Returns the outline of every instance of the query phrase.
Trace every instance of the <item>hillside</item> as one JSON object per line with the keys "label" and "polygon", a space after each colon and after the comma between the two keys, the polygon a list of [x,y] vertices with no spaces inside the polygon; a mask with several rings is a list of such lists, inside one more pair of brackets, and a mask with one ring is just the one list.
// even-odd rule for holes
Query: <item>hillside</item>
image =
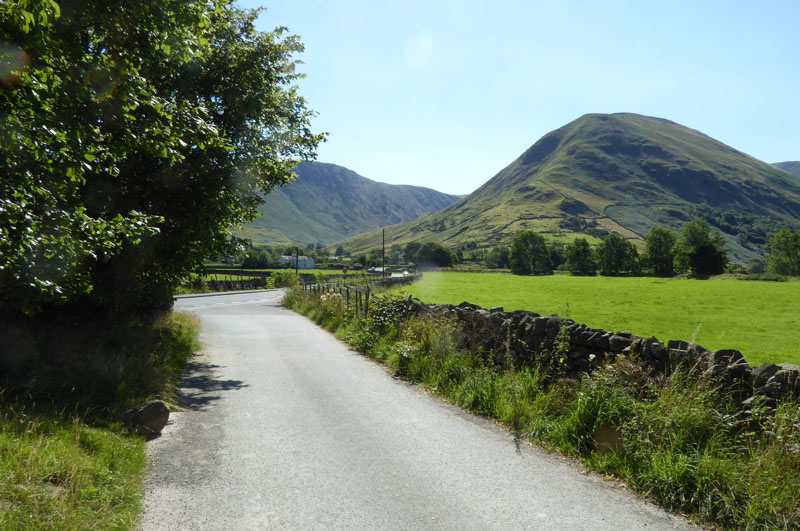
{"label": "hillside", "polygon": [[800,177],[800,161],[787,161],[785,162],[781,162],[773,164],[775,166],[796,176]]}
{"label": "hillside", "polygon": [[[570,241],[578,234],[601,237],[609,230],[641,244],[644,235],[654,224],[678,230],[689,219],[704,217],[725,233],[733,261],[744,263],[760,255],[769,232],[777,226],[796,223],[800,216],[800,178],[746,155],[699,132],[667,120],[626,113],[609,115],[595,114],[586,115],[544,136],[516,160],[468,197],[441,211],[412,222],[387,228],[387,243],[406,243],[412,241],[437,241],[454,248],[472,240],[482,246],[507,244],[522,230],[531,229],[544,234],[552,240]],[[373,232],[350,239],[343,244],[357,253],[380,244]]]}
{"label": "hillside", "polygon": [[442,209],[454,203],[460,198],[423,187],[385,184],[373,181],[341,166],[317,162],[301,162],[295,170],[297,178],[287,186],[275,189],[265,197],[265,203],[258,208],[262,216],[246,226],[238,235],[249,238],[256,244],[295,243],[319,243],[329,245],[350,236],[374,230],[385,226],[409,221]]}

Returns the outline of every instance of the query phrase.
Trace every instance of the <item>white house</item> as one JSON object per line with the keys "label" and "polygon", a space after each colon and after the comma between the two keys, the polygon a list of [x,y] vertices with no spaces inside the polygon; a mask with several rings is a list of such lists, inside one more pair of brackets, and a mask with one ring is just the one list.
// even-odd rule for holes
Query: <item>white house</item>
{"label": "white house", "polygon": [[[315,265],[315,261],[312,257],[304,256],[298,256],[297,265],[297,269],[314,269]],[[291,268],[295,268],[295,258],[292,256],[281,256],[278,262],[282,265],[287,263]]]}

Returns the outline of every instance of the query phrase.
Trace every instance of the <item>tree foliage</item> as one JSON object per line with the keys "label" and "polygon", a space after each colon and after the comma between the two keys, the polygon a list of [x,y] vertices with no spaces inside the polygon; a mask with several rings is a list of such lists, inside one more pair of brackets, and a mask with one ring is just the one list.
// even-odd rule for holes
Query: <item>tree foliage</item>
{"label": "tree foliage", "polygon": [[573,242],[567,245],[565,251],[567,268],[572,275],[591,276],[595,275],[597,267],[593,252],[588,242],[585,238],[576,238]]}
{"label": "tree foliage", "polygon": [[450,267],[453,263],[453,255],[448,249],[437,243],[433,242],[426,242],[420,246],[414,256],[413,262],[420,268],[439,267]]}
{"label": "tree foliage", "polygon": [[640,272],[638,256],[638,252],[633,243],[625,241],[622,237],[613,233],[606,236],[595,252],[596,259],[602,275],[613,276],[617,276],[625,274],[630,275],[636,275]]}
{"label": "tree foliage", "polygon": [[800,276],[800,232],[793,232],[787,228],[784,228],[770,238],[767,247],[767,270],[771,273],[782,275]]}
{"label": "tree foliage", "polygon": [[511,269],[514,274],[532,275],[539,275],[552,273],[552,265],[550,253],[544,238],[540,235],[532,231],[524,231],[515,237],[509,252],[509,260]]}
{"label": "tree foliage", "polygon": [[694,276],[700,277],[724,272],[727,262],[727,253],[722,235],[718,232],[713,232],[707,222],[701,219],[697,219],[683,225],[681,232],[673,248],[675,270],[679,273],[690,273]]}
{"label": "tree foliage", "polygon": [[416,255],[420,248],[421,248],[422,244],[418,242],[411,242],[406,244],[403,250],[403,254],[406,262],[414,262]]}
{"label": "tree foliage", "polygon": [[310,132],[311,112],[297,92],[294,55],[302,50],[302,44],[282,28],[264,34],[253,29],[257,12],[239,10],[231,0],[187,0],[110,3],[93,0],[30,0],[0,3],[0,40],[4,56],[0,94],[0,155],[5,170],[0,185],[0,301],[7,312],[31,313],[44,306],[68,303],[108,316],[129,312],[146,314],[169,305],[171,289],[206,256],[223,254],[231,248],[230,228],[253,218],[260,200],[258,193],[288,182],[297,159],[311,157],[321,137]]}
{"label": "tree foliage", "polygon": [[509,267],[509,247],[493,247],[486,256],[486,267],[492,269],[501,269]]}
{"label": "tree foliage", "polygon": [[644,258],[652,268],[654,275],[661,277],[670,277],[674,275],[674,261],[673,250],[676,240],[675,234],[667,229],[660,227],[652,227],[645,237],[647,247],[645,253]]}

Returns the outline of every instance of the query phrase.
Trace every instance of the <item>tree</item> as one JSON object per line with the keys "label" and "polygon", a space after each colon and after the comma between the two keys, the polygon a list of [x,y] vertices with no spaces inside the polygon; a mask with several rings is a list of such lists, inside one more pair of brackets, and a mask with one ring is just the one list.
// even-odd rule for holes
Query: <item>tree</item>
{"label": "tree", "polygon": [[552,268],[557,269],[561,266],[566,263],[565,248],[562,242],[554,242],[549,246]]}
{"label": "tree", "polygon": [[600,274],[608,276],[617,276],[621,274],[626,262],[626,253],[628,252],[625,240],[617,234],[611,233],[605,237],[601,244],[596,249],[596,256],[598,265],[600,269]]}
{"label": "tree", "polygon": [[95,0],[0,2],[0,40],[17,52],[13,73],[4,75],[0,92],[0,156],[4,165],[0,186],[0,300],[7,315],[31,314],[47,306],[73,305],[82,311],[65,310],[65,315],[91,314],[108,318],[130,314],[152,316],[170,306],[172,288],[206,256],[226,254],[236,246],[229,229],[254,217],[260,194],[290,181],[296,160],[311,157],[322,136],[310,133],[311,112],[297,92],[294,55],[302,50],[301,42],[280,28],[264,34],[253,29],[257,12],[239,10],[231,0],[192,0],[123,2],[113,5]]}
{"label": "tree", "polygon": [[640,269],[638,251],[633,243],[625,241],[621,236],[611,233],[606,236],[595,252],[596,259],[602,275],[613,276],[617,276],[625,274],[630,275],[639,275]]}
{"label": "tree", "polygon": [[767,271],[774,274],[796,276],[800,276],[800,232],[794,233],[787,228],[783,228],[780,232],[776,233],[769,241],[767,245]]}
{"label": "tree", "polygon": [[398,244],[391,245],[389,257],[387,259],[387,263],[396,264],[394,265],[400,264],[401,260],[402,252],[402,245]]}
{"label": "tree", "polygon": [[727,264],[727,253],[722,235],[718,232],[712,233],[710,226],[703,219],[697,219],[684,224],[673,249],[675,270],[679,273],[684,273],[688,272],[697,277],[723,273]]}
{"label": "tree", "polygon": [[437,243],[431,242],[427,242],[420,246],[418,251],[414,257],[414,261],[418,267],[422,268],[439,267],[450,267],[453,263],[453,255],[448,249]]}
{"label": "tree", "polygon": [[509,260],[512,272],[515,274],[532,274],[537,275],[548,274],[552,272],[552,264],[549,250],[543,237],[532,231],[524,231],[516,236],[513,241],[509,254]]}
{"label": "tree", "polygon": [[495,247],[487,254],[486,261],[486,267],[492,269],[500,269],[509,267],[509,249],[506,247]]}
{"label": "tree", "polygon": [[270,252],[266,250],[252,250],[246,254],[242,263],[242,267],[246,269],[259,269],[268,268],[274,265],[272,256]]}
{"label": "tree", "polygon": [[573,242],[567,245],[565,251],[567,269],[574,275],[584,275],[593,276],[596,272],[596,264],[592,250],[588,242],[585,238],[576,238]]}
{"label": "tree", "polygon": [[344,254],[344,249],[342,245],[338,245],[336,248],[335,252],[335,256],[338,257],[342,257]]}
{"label": "tree", "polygon": [[404,248],[403,252],[406,262],[415,262],[415,258],[418,252],[422,245],[421,243],[417,242],[409,242]]}
{"label": "tree", "polygon": [[676,240],[675,234],[667,229],[660,227],[652,227],[645,236],[646,244],[646,249],[644,257],[653,269],[653,273],[657,276],[662,277],[670,277],[674,275],[674,261],[673,250]]}

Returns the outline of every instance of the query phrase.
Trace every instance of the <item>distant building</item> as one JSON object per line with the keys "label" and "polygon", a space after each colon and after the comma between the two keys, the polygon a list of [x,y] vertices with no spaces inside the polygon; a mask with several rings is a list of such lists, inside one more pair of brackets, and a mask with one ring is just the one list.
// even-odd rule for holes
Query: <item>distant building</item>
{"label": "distant building", "polygon": [[[304,256],[299,256],[297,260],[297,269],[314,269],[315,265],[315,261],[312,257]],[[282,265],[287,264],[292,268],[296,267],[295,266],[295,258],[292,256],[281,256],[278,263]]]}

